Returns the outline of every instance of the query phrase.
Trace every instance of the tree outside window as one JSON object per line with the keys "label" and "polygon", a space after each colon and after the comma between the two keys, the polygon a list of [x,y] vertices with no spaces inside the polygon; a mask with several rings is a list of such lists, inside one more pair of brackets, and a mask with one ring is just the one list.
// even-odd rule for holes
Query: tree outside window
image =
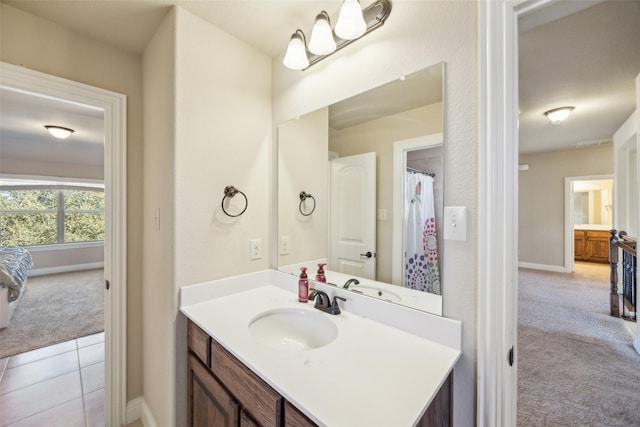
{"label": "tree outside window", "polygon": [[50,188],[4,189],[0,188],[0,245],[41,245],[86,242],[104,241],[104,191],[100,189],[68,189]]}

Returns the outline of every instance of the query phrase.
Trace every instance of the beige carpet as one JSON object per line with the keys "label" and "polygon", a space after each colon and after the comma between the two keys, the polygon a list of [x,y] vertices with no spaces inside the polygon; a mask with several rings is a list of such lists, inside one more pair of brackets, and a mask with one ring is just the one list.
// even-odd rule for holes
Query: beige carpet
{"label": "beige carpet", "polygon": [[0,358],[1,358],[104,331],[104,273],[103,268],[85,271],[33,277],[28,279],[26,292],[22,297],[11,323],[8,327],[0,331]]}
{"label": "beige carpet", "polygon": [[622,320],[609,316],[609,266],[577,262],[575,274],[553,273],[521,269],[519,277],[518,342],[518,405],[517,426],[640,426],[640,357],[632,347],[633,336]]}

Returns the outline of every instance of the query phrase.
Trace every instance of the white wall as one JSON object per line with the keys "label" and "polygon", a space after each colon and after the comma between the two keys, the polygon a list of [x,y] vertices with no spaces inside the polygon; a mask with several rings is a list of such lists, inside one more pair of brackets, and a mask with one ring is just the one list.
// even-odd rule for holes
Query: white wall
{"label": "white wall", "polygon": [[[174,224],[174,198],[175,90],[175,50],[176,14],[173,10],[165,18],[145,50],[143,57],[144,129],[144,195],[143,266],[143,333],[142,338],[144,358],[142,369],[144,400],[159,426],[170,425],[175,418],[173,397],[174,389],[174,315]],[[159,209],[160,228],[156,228],[156,216]]]}
{"label": "white wall", "polygon": [[[278,176],[277,185],[278,211],[277,254],[279,267],[327,257],[328,253],[329,177],[328,148],[329,141],[328,108],[323,108],[282,124],[278,127]],[[299,194],[302,190],[313,195],[316,202],[316,208],[311,215],[304,216],[299,212],[300,202]],[[289,255],[280,255],[279,240],[283,235],[289,238]],[[307,265],[309,277],[315,277],[316,265]],[[313,202],[308,199],[302,207],[309,209],[313,207]]]}
{"label": "white wall", "polygon": [[564,267],[565,243],[565,177],[574,177],[613,174],[613,145],[606,145],[597,147],[540,153],[520,156],[520,164],[528,164],[530,169],[519,172],[519,262],[556,267]]}
{"label": "white wall", "polygon": [[281,65],[282,55],[273,61],[273,77],[274,134],[277,124],[388,82],[404,74],[444,61],[446,71],[444,119],[444,141],[445,197],[448,206],[467,206],[469,215],[467,241],[463,242],[446,241],[444,246],[443,287],[444,315],[463,322],[463,356],[454,371],[454,426],[470,426],[475,424],[476,273],[475,246],[477,137],[477,117],[476,98],[477,86],[476,3],[472,1],[429,1],[421,2],[397,0],[393,2],[393,9],[384,26],[303,72],[288,70]]}
{"label": "white wall", "polygon": [[[186,418],[186,331],[182,317],[178,313],[178,294],[181,286],[268,268],[270,264],[271,186],[271,63],[270,58],[185,10],[177,7],[163,22],[144,54],[145,131],[144,332],[144,399],[159,426],[182,425]],[[249,206],[243,215],[234,219],[224,215],[220,207],[224,188],[233,184],[247,195]],[[249,260],[249,241],[256,238],[263,239],[263,258],[253,261]],[[156,229],[156,212],[160,208],[160,229]]]}

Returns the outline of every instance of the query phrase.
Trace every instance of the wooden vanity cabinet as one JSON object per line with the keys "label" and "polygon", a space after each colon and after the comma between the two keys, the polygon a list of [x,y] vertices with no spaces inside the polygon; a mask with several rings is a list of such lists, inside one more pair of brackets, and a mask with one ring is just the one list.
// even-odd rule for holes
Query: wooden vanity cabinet
{"label": "wooden vanity cabinet", "polygon": [[610,232],[605,230],[586,230],[576,229],[574,232],[574,259],[581,261],[608,263],[609,240]]}
{"label": "wooden vanity cabinet", "polygon": [[[311,427],[317,425],[279,394],[191,321],[188,321],[188,388],[189,392],[188,427],[282,427]],[[417,426],[424,427],[442,427],[451,425],[451,410],[452,376],[449,375]]]}

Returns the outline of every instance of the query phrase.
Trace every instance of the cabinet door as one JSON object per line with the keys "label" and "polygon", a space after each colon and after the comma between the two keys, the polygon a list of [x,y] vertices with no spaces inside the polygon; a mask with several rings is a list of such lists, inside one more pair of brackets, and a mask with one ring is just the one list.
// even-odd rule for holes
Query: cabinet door
{"label": "cabinet door", "polygon": [[581,230],[574,230],[574,260],[586,260],[587,258],[585,245],[586,239],[585,237],[586,233]]}
{"label": "cabinet door", "polygon": [[245,411],[241,411],[240,418],[240,427],[259,427],[259,426]]}
{"label": "cabinet door", "polygon": [[202,364],[199,360],[192,355],[189,355],[189,409],[188,411],[190,427],[233,427],[238,426],[239,420],[239,405]]}
{"label": "cabinet door", "polygon": [[588,231],[586,245],[586,250],[589,262],[601,262],[608,263],[609,242],[610,232],[597,230],[598,231]]}

